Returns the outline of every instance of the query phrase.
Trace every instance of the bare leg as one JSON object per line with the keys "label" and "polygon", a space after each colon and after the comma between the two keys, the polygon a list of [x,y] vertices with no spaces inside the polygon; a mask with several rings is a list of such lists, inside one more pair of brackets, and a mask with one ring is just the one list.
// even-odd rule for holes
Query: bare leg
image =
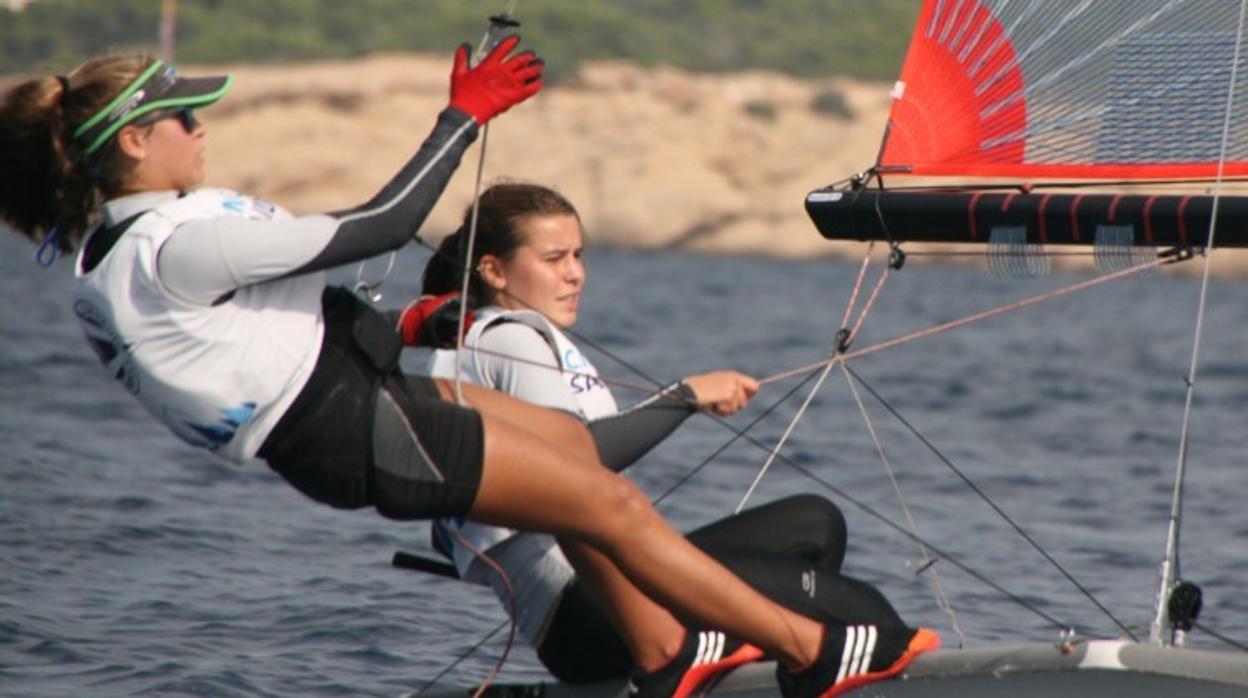
{"label": "bare leg", "polygon": [[[820,641],[821,625],[770,602],[667,526],[637,487],[599,465],[588,433],[577,420],[496,392],[465,386],[466,400],[482,414],[485,424],[485,465],[480,488],[470,516],[483,522],[548,532],[584,541],[607,557],[641,592],[673,611],[742,638],[775,655],[792,668],[805,666],[814,659]],[[621,621],[631,622],[626,612]]]}
{"label": "bare leg", "polygon": [[685,636],[684,626],[664,608],[646,596],[621,573],[611,560],[588,545],[574,539],[560,537],[560,546],[578,574],[604,603],[606,613],[630,650],[636,665],[649,673],[668,664],[679,651]]}
{"label": "bare leg", "polygon": [[[650,671],[665,665],[679,650],[684,637],[684,626],[664,608],[645,595],[606,557],[588,545],[574,538],[561,536],[558,542],[578,574],[603,603],[608,616],[628,647],[637,665],[644,670]],[[548,439],[552,442],[566,445],[566,451],[597,461],[595,446],[588,432],[579,421],[565,415],[523,402],[518,405],[509,399],[500,401],[494,398],[507,396],[495,391],[481,390],[475,386],[465,385],[465,401],[478,410],[507,413],[508,421],[531,424],[540,419],[551,433]],[[439,381],[439,387],[446,399],[453,399],[454,391],[448,382]]]}

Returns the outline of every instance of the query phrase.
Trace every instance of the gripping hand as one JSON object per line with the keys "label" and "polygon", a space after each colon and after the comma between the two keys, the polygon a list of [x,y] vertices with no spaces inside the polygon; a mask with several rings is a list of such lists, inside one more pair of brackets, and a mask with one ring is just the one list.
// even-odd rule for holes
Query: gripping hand
{"label": "gripping hand", "polygon": [[[405,345],[435,348],[454,348],[457,343],[455,337],[458,322],[460,303],[458,293],[448,293],[440,296],[423,296],[408,304],[399,316],[398,329]],[[466,334],[474,318],[471,310],[466,314],[464,330]]]}
{"label": "gripping hand", "polygon": [[477,123],[483,125],[495,116],[536,94],[541,88],[544,63],[533,51],[524,51],[512,56],[507,55],[520,43],[519,35],[510,35],[502,41],[475,67],[469,67],[469,46],[465,44],[460,46],[455,53],[450,92],[450,105],[472,116]]}

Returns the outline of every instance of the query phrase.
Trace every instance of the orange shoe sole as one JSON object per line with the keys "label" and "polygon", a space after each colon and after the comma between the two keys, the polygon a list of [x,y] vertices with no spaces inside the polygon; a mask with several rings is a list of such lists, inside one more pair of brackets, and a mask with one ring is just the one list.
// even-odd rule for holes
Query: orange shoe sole
{"label": "orange shoe sole", "polygon": [[710,690],[717,681],[733,669],[742,665],[758,661],[763,657],[763,651],[749,644],[744,644],[734,652],[716,662],[691,667],[684,675],[674,691],[672,698],[687,698],[691,696],[700,695]]}

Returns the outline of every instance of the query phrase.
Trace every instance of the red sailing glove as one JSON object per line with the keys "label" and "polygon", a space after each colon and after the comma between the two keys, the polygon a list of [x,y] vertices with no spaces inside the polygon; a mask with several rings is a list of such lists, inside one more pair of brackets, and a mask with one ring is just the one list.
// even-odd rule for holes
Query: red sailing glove
{"label": "red sailing glove", "polygon": [[[458,293],[448,293],[437,296],[423,296],[409,304],[400,314],[398,329],[405,345],[435,348],[452,348],[456,346],[455,335],[458,326],[460,302]],[[464,329],[465,335],[471,326],[474,316],[471,310],[466,314]]]}
{"label": "red sailing glove", "polygon": [[520,43],[519,35],[511,35],[503,40],[475,67],[469,68],[469,46],[465,44],[460,46],[455,53],[450,92],[450,105],[472,116],[477,123],[483,125],[495,116],[536,94],[541,88],[544,63],[533,51],[525,51],[509,57],[509,53]]}

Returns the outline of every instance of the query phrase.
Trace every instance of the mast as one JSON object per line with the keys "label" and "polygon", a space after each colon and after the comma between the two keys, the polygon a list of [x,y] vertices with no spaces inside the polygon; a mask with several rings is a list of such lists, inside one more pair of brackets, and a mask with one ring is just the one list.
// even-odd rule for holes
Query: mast
{"label": "mast", "polygon": [[[1225,172],[1236,93],[1236,80],[1239,72],[1245,15],[1248,11],[1248,1],[1240,0],[1234,40],[1234,49],[1226,91],[1226,106],[1223,118],[1216,178],[1205,244],[1205,260],[1197,312],[1191,361],[1186,380],[1186,392],[1175,486],[1173,493],[1165,558],[1162,563],[1160,586],[1157,597],[1155,618],[1150,629],[1150,637],[1155,645],[1182,645],[1200,610],[1200,591],[1192,584],[1179,581],[1178,547],[1189,440],[1189,430],[1211,269],[1211,257],[1207,251],[1214,247],[1218,224],[1218,211],[1222,203],[1220,189]],[[1190,605],[1183,609],[1185,600]]]}

